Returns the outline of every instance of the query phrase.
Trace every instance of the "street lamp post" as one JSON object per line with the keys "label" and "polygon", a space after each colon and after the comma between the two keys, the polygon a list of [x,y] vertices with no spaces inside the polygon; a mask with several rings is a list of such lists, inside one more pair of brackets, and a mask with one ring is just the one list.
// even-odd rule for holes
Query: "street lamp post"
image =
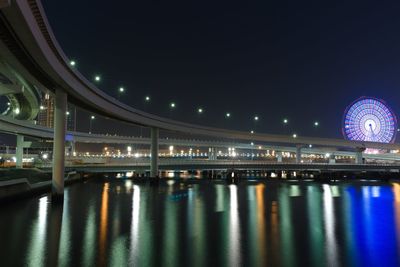
{"label": "street lamp post", "polygon": [[230,112],[226,112],[225,115],[226,120],[227,118],[227,123],[226,124],[229,129],[230,124],[229,121],[229,120],[231,117],[232,116]]}
{"label": "street lamp post", "polygon": [[288,128],[289,120],[286,118],[285,117],[282,121],[284,126],[284,134],[288,134]]}
{"label": "street lamp post", "polygon": [[169,116],[171,119],[172,115],[172,109],[173,111],[176,107],[176,103],[175,102],[171,102],[169,106],[170,110],[169,114],[170,113],[169,115],[171,116]]}
{"label": "street lamp post", "polygon": [[118,99],[119,101],[121,96],[125,91],[124,87],[120,87],[118,90]]}
{"label": "street lamp post", "polygon": [[92,130],[92,122],[95,118],[95,117],[93,114],[90,118],[89,127],[89,134],[91,134]]}
{"label": "street lamp post", "polygon": [[[252,129],[251,134],[255,134],[253,133],[258,131],[257,130],[257,123],[259,120],[259,116],[257,115],[255,115],[253,119],[254,123],[254,131]],[[251,151],[252,153],[252,158],[251,158],[253,161],[253,156],[254,152],[253,147]]]}

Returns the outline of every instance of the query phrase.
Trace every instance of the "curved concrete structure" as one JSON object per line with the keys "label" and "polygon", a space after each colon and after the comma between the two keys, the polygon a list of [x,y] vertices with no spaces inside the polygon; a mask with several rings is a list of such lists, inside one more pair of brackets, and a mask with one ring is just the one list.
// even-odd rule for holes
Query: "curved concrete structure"
{"label": "curved concrete structure", "polygon": [[313,138],[292,138],[287,136],[263,134],[251,134],[244,132],[207,127],[180,122],[156,116],[137,110],[117,101],[97,88],[77,71],[69,66],[69,61],[61,49],[52,32],[40,1],[36,0],[13,0],[9,6],[1,9],[0,20],[0,58],[8,63],[33,85],[53,91],[61,90],[67,93],[69,102],[95,113],[103,115],[110,118],[129,123],[162,129],[199,135],[203,135],[241,140],[284,143],[325,145],[358,148],[363,147],[386,149],[400,149],[400,145],[394,144],[385,144],[369,142],[359,142],[337,139]]}
{"label": "curved concrete structure", "polygon": [[[356,148],[357,152],[356,162],[361,164],[364,162],[362,152],[365,148],[390,149],[400,149],[400,144],[388,144],[371,142],[353,141],[339,139],[311,138],[304,137],[294,138],[288,136],[265,134],[252,134],[245,132],[214,128],[185,123],[164,118],[146,113],[128,106],[109,96],[97,88],[76,70],[70,66],[69,61],[58,44],[50,27],[41,4],[39,0],[13,0],[0,2],[0,61],[11,69],[28,84],[33,88],[54,92],[55,96],[54,134],[53,151],[53,174],[52,183],[54,197],[62,196],[64,187],[65,137],[66,122],[65,117],[67,100],[76,106],[118,121],[149,127],[152,131],[151,146],[152,155],[158,156],[158,133],[160,129],[176,132],[217,137],[228,139],[270,143],[292,144],[296,146],[297,160],[301,158],[301,148],[309,144],[336,147]],[[153,158],[150,163],[153,176],[158,173],[157,159]]]}
{"label": "curved concrete structure", "polygon": [[41,95],[38,88],[37,88],[26,80],[15,71],[10,65],[3,61],[0,61],[0,96],[4,96],[8,98],[10,105],[3,113],[3,115],[11,116],[18,119],[25,120],[31,120],[35,119],[40,109]]}

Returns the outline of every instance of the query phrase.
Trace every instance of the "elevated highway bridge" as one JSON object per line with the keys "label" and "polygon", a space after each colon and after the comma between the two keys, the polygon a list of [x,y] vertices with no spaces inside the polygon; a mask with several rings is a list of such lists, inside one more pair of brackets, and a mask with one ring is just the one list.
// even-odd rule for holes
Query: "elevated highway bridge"
{"label": "elevated highway bridge", "polygon": [[[263,143],[257,144],[209,140],[187,139],[159,138],[159,145],[186,147],[201,147],[215,149],[217,148],[226,150],[229,147],[237,149],[256,151],[262,151],[269,150],[277,152],[285,152],[307,154],[311,154],[324,155],[328,153],[333,156],[352,157],[356,158],[356,152],[350,151],[340,150],[340,148],[330,147],[313,147],[311,148],[307,146],[303,147],[299,151],[298,147],[268,144]],[[26,136],[43,139],[52,139],[54,135],[54,129],[37,125],[26,121],[16,120],[8,117],[0,116],[0,132]],[[152,139],[144,137],[138,137],[96,134],[92,134],[79,132],[67,131],[66,140],[71,142],[86,143],[124,144],[137,145],[150,145]],[[366,159],[393,161],[400,161],[400,154],[396,153],[364,154],[362,156]],[[218,153],[214,150],[209,150],[209,153]],[[22,159],[18,159],[21,165]]]}
{"label": "elevated highway bridge", "polygon": [[[54,194],[63,194],[63,182],[65,154],[66,118],[66,112],[67,100],[76,106],[111,119],[126,123],[148,127],[151,129],[151,154],[158,155],[159,129],[175,132],[234,140],[242,142],[256,142],[272,144],[283,144],[295,146],[298,151],[304,146],[311,145],[354,149],[358,151],[357,162],[361,163],[360,159],[362,150],[366,148],[372,148],[390,150],[400,150],[400,144],[386,144],[371,142],[361,142],[337,139],[303,137],[293,138],[289,136],[257,133],[253,134],[246,132],[215,128],[181,122],[153,115],[133,108],[120,102],[101,91],[70,65],[68,59],[57,42],[49,24],[42,6],[40,0],[2,0],[0,6],[0,63],[7,67],[0,75],[7,77],[12,77],[7,72],[13,71],[14,75],[22,78],[13,84],[20,86],[24,84],[30,87],[55,93],[55,104],[53,146],[53,184]],[[158,156],[152,156],[151,161],[151,174],[154,178],[158,173]],[[22,111],[27,105],[22,100],[19,104]],[[0,79],[4,88],[6,84]]]}

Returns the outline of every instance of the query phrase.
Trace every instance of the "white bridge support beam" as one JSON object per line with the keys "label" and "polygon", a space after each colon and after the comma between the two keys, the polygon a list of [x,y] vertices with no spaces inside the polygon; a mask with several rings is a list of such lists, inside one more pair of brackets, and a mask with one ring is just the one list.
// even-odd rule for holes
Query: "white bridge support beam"
{"label": "white bridge support beam", "polygon": [[277,151],[276,153],[277,161],[278,163],[282,163],[283,161],[283,152],[281,151]]}
{"label": "white bridge support beam", "polygon": [[24,136],[22,135],[17,135],[16,155],[16,168],[23,168],[23,154],[24,140]]}
{"label": "white bridge support beam", "polygon": [[363,161],[363,151],[366,149],[357,149],[356,152],[355,159],[355,163],[357,164],[361,164],[365,163]]}
{"label": "white bridge support beam", "polygon": [[53,162],[52,185],[52,195],[55,197],[62,197],[64,192],[64,179],[65,149],[66,121],[67,101],[67,94],[60,89],[56,89],[55,100],[54,125],[53,155]]}
{"label": "white bridge support beam", "polygon": [[335,154],[333,154],[333,153],[329,155],[329,160],[328,158],[329,164],[335,164],[336,163],[336,159]]}
{"label": "white bridge support beam", "polygon": [[214,147],[210,147],[209,150],[208,159],[211,160],[215,160],[217,159],[216,152],[216,148]]}
{"label": "white bridge support beam", "polygon": [[296,163],[301,163],[301,152],[302,146],[298,145],[296,147]]}
{"label": "white bridge support beam", "polygon": [[155,127],[152,127],[151,130],[151,156],[150,175],[153,179],[154,178],[158,177],[158,161],[159,147],[158,143],[159,135],[159,129]]}

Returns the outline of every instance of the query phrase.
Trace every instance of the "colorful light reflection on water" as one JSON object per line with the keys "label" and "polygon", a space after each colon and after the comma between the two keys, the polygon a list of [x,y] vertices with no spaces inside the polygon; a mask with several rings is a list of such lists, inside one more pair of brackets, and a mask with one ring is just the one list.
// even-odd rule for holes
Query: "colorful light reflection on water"
{"label": "colorful light reflection on water", "polygon": [[0,206],[1,266],[35,265],[86,266],[290,266],[400,266],[400,183],[358,184],[280,183],[263,182],[241,183],[237,185],[227,185],[221,182],[197,181],[193,185],[188,182],[178,182],[156,186],[133,183],[129,181],[90,182],[74,185],[66,189],[64,205],[53,204],[49,195]]}

